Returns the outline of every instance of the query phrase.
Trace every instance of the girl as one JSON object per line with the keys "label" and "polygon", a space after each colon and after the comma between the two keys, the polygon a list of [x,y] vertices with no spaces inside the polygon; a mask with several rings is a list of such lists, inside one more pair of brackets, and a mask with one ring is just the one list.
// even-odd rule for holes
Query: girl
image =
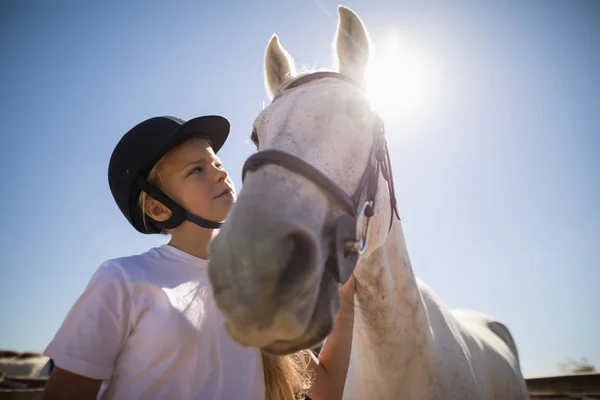
{"label": "girl", "polygon": [[170,236],[169,243],[141,254],[109,260],[101,265],[71,309],[61,327],[44,352],[56,363],[45,392],[45,399],[258,399],[287,400],[307,393],[313,400],[341,398],[349,360],[353,315],[354,281],[349,282],[342,287],[342,307],[333,330],[317,358],[308,350],[281,357],[263,354],[256,348],[243,347],[231,339],[213,299],[207,273],[208,245],[235,201],[234,186],[216,154],[229,136],[229,122],[221,116],[202,116],[186,122],[172,117],[155,117],[140,123],[124,135],[115,148],[111,157],[108,176],[111,192],[121,212],[135,229],[144,234],[164,233]]}

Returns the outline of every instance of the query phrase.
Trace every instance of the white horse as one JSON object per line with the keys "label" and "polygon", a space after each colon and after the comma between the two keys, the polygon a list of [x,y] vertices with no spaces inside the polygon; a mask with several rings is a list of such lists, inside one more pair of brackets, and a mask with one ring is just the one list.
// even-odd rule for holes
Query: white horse
{"label": "white horse", "polygon": [[[267,91],[273,100],[256,119],[252,136],[262,158],[245,167],[244,186],[227,220],[211,245],[210,275],[216,300],[226,319],[227,328],[233,338],[244,345],[259,347],[268,352],[282,354],[317,346],[329,332],[339,307],[339,285],[352,270],[352,262],[337,269],[336,248],[338,218],[352,211],[334,185],[348,194],[357,193],[356,206],[375,199],[373,214],[357,214],[358,222],[368,218],[368,244],[363,241],[364,232],[360,226],[351,231],[350,238],[356,237],[343,252],[360,252],[354,274],[357,283],[355,319],[351,360],[344,393],[345,399],[488,399],[511,400],[528,398],[515,344],[508,329],[501,323],[483,314],[467,311],[451,313],[431,289],[414,277],[400,221],[393,216],[395,208],[392,180],[385,155],[387,148],[378,135],[380,125],[363,90],[365,69],[369,59],[369,38],[362,21],[348,8],[340,6],[338,27],[335,40],[339,74],[297,74],[292,60],[274,35],[269,42],[265,57],[265,75]],[[361,177],[374,161],[380,167],[363,186]],[[324,183],[301,161],[311,165],[331,180]],[[346,221],[339,229],[342,233],[355,225]],[[375,144],[379,151],[374,159],[370,150]],[[301,162],[290,162],[292,155]]]}

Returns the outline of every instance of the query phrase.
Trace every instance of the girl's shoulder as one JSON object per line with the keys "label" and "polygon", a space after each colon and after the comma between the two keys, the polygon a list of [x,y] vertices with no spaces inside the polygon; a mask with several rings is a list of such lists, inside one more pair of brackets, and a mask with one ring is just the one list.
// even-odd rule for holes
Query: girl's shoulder
{"label": "girl's shoulder", "polygon": [[137,269],[146,269],[152,262],[152,258],[148,256],[148,252],[144,253],[118,257],[107,259],[98,266],[97,266],[89,282],[96,280],[109,281],[121,281],[124,283],[129,283],[131,279],[130,273]]}
{"label": "girl's shoulder", "polygon": [[208,283],[207,266],[207,261],[199,259],[184,253],[168,245],[158,246],[139,254],[124,256],[110,259],[102,263],[94,274],[94,278],[118,281],[133,294],[142,291],[161,289],[167,287],[176,287],[189,282],[203,287]]}

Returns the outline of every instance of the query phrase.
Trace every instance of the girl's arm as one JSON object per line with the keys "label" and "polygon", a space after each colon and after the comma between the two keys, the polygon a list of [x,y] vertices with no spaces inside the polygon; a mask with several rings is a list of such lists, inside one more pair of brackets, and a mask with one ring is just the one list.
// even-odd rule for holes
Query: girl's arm
{"label": "girl's arm", "polygon": [[355,282],[353,275],[340,289],[341,301],[340,309],[331,332],[327,338],[317,359],[311,351],[309,368],[313,371],[314,381],[308,392],[309,397],[313,400],[336,399],[342,398],[350,358],[354,317],[354,304]]}
{"label": "girl's arm", "polygon": [[45,388],[42,400],[91,400],[96,398],[100,388],[102,380],[90,378],[75,374],[60,368],[55,367],[52,372],[49,380]]}
{"label": "girl's arm", "polygon": [[55,366],[45,389],[44,399],[95,399],[103,380],[110,379],[113,373],[115,361],[131,330],[131,323],[133,319],[132,303],[125,272],[118,266],[109,262],[102,265],[93,275],[84,291],[72,306],[55,336],[43,353],[53,360]]}

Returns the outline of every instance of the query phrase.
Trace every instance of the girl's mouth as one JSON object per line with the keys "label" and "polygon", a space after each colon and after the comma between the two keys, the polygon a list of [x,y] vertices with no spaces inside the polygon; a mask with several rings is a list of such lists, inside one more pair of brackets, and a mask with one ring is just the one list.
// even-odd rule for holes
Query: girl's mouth
{"label": "girl's mouth", "polygon": [[227,188],[221,193],[217,196],[214,198],[220,198],[227,195],[232,196],[233,196],[233,191],[231,189]]}

